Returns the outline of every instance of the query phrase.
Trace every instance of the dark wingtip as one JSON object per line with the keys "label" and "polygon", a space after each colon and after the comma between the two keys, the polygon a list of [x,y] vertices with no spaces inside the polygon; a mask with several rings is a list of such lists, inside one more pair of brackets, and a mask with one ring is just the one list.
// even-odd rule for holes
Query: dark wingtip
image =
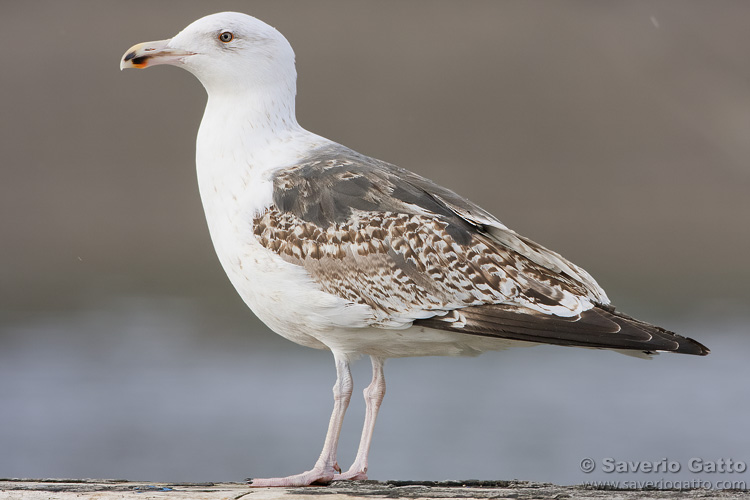
{"label": "dark wingtip", "polygon": [[254,479],[252,478],[247,478],[246,477],[245,482],[250,485],[251,484],[253,484]]}
{"label": "dark wingtip", "polygon": [[710,353],[710,349],[698,342],[690,338],[678,336],[679,338],[679,346],[674,352],[678,353],[702,356],[706,356]]}
{"label": "dark wingtip", "polygon": [[[652,340],[656,350],[683,354],[703,356],[707,355],[711,352],[707,347],[694,339],[682,336],[658,326],[652,325],[633,318],[617,310],[611,305],[604,306],[597,303],[597,307],[612,315],[611,319],[615,320],[623,329],[627,326],[633,326],[649,333],[653,335]],[[666,341],[677,345],[673,349],[665,346],[656,346],[656,342]],[[624,320],[627,325],[618,320]]]}
{"label": "dark wingtip", "polygon": [[124,61],[129,61],[137,56],[135,51],[132,51],[124,56]]}

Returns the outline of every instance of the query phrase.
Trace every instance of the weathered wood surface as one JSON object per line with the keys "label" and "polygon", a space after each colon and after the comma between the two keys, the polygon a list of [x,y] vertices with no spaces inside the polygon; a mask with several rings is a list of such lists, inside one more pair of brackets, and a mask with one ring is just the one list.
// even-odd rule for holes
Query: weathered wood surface
{"label": "weathered wood surface", "polygon": [[74,500],[110,500],[128,498],[143,500],[159,499],[168,500],[180,499],[201,500],[267,500],[274,499],[319,500],[357,498],[456,499],[474,498],[481,499],[600,499],[612,500],[657,499],[720,499],[724,500],[750,499],[748,491],[724,490],[611,490],[595,489],[582,486],[559,486],[551,484],[514,481],[444,481],[440,482],[400,481],[379,482],[375,481],[343,482],[324,487],[261,489],[252,489],[243,483],[145,483],[120,480],[73,480],[55,479],[39,480],[1,479],[0,484],[0,500],[45,500],[49,499]]}

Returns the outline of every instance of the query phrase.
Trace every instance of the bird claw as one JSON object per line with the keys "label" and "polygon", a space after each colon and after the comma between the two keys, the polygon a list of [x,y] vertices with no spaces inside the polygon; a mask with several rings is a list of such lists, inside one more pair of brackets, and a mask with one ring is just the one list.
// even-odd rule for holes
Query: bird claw
{"label": "bird claw", "polygon": [[342,473],[339,465],[336,462],[330,470],[315,468],[309,471],[296,475],[280,478],[265,478],[261,479],[247,478],[246,481],[250,487],[292,487],[315,486],[322,486],[327,485],[335,481],[354,480],[368,480],[366,470],[351,469]]}
{"label": "bird claw", "polygon": [[368,477],[365,471],[355,471],[349,470],[349,471],[335,475],[332,481],[353,480],[367,480]]}
{"label": "bird claw", "polygon": [[333,469],[327,470],[314,468],[311,470],[300,474],[279,478],[263,478],[259,479],[249,478],[247,480],[248,485],[253,488],[270,487],[292,487],[315,486],[323,486],[331,483],[337,475]]}

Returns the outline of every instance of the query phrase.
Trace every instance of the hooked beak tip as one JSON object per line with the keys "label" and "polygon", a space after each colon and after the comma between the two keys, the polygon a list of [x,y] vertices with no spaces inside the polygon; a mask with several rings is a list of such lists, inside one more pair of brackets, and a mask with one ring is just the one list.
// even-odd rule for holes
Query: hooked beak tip
{"label": "hooked beak tip", "polygon": [[194,53],[179,49],[173,48],[168,45],[171,40],[165,40],[142,43],[135,45],[126,51],[120,61],[120,69],[132,68],[136,68],[140,69],[160,64],[179,64],[186,56],[193,55]]}

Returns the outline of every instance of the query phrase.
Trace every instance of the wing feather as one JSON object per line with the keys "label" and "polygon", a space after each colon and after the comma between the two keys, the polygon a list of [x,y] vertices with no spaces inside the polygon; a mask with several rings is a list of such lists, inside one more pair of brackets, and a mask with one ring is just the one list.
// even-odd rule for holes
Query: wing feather
{"label": "wing feather", "polygon": [[698,355],[705,355],[709,352],[706,347],[692,339],[686,338],[664,329],[635,319],[614,310],[614,308],[598,306],[584,312],[576,317],[560,317],[549,315],[542,315],[533,311],[523,311],[508,305],[485,305],[465,308],[459,311],[460,318],[453,319],[436,317],[414,321],[413,325],[491,337],[503,338],[531,342],[583,347],[634,350],[639,350],[651,353],[658,351],[667,351]]}
{"label": "wing feather", "polygon": [[389,328],[405,328],[414,325],[478,335],[565,345],[703,353],[708,352],[700,344],[615,312],[603,290],[586,271],[538,244],[515,233],[482,208],[423,177],[337,145],[316,152],[309,161],[274,172],[274,205],[254,218],[254,232],[260,243],[286,260],[304,267],[324,291],[358,304],[367,304],[374,312],[374,325]]}

